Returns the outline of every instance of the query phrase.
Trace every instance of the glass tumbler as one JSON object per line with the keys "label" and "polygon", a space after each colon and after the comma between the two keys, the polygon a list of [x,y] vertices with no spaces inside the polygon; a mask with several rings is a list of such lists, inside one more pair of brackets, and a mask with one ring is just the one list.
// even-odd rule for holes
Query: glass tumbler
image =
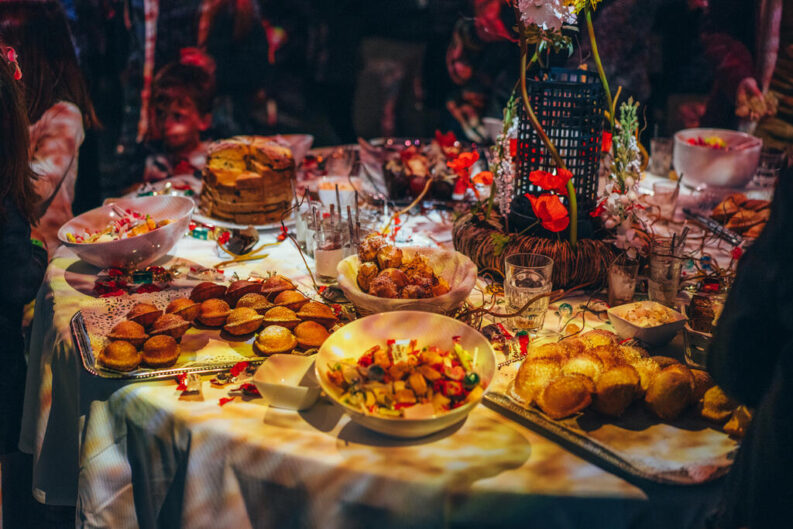
{"label": "glass tumbler", "polygon": [[676,302],[679,289],[679,283],[682,260],[678,255],[673,255],[668,246],[655,247],[650,255],[649,262],[648,295],[650,300],[660,303],[669,307],[674,307]]}
{"label": "glass tumbler", "polygon": [[670,220],[674,218],[679,190],[676,182],[669,180],[664,180],[653,183],[653,202],[658,207],[661,218]]}
{"label": "glass tumbler", "polygon": [[659,138],[651,138],[650,142],[651,150],[651,155],[648,170],[654,175],[666,177],[670,171],[672,166],[673,142],[672,138]]}
{"label": "glass tumbler", "polygon": [[[551,293],[552,287],[552,280],[553,260],[546,256],[538,254],[523,253],[510,255],[505,258],[505,266],[506,276],[504,285],[507,304],[509,312],[514,312],[522,308],[531,299],[539,294]],[[542,329],[549,303],[549,296],[544,296],[527,307],[521,315],[510,319],[511,326],[516,330],[524,330],[535,333]]]}
{"label": "glass tumbler", "polygon": [[639,263],[637,260],[632,260],[623,256],[611,264],[608,269],[608,302],[611,307],[632,302],[634,295],[636,286]]}

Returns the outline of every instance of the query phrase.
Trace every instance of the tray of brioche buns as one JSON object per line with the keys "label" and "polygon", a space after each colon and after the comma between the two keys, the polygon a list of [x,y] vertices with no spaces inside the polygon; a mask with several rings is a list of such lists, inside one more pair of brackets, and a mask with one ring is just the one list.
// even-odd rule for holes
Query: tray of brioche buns
{"label": "tray of brioche buns", "polygon": [[653,481],[674,484],[698,484],[717,478],[727,472],[750,419],[749,411],[728,398],[705,371],[690,368],[672,357],[653,356],[637,345],[620,343],[616,335],[605,329],[596,329],[556,342],[534,344],[508,384],[490,390],[485,399],[513,413],[546,433],[630,474]]}
{"label": "tray of brioche buns", "polygon": [[745,238],[755,238],[759,236],[768,221],[770,213],[770,201],[762,199],[751,199],[742,193],[733,193],[728,196],[714,208],[711,214],[712,218],[730,230],[741,235]]}
{"label": "tray of brioche buns", "polygon": [[210,373],[225,370],[240,362],[260,363],[268,356],[276,353],[313,354],[340,323],[332,307],[309,299],[288,278],[274,275],[262,281],[240,280],[226,284],[202,282],[191,288],[174,288],[158,292],[100,299],[84,305],[72,318],[71,326],[73,337],[81,355],[84,368],[92,374],[106,378],[145,379],[173,377],[186,372]]}

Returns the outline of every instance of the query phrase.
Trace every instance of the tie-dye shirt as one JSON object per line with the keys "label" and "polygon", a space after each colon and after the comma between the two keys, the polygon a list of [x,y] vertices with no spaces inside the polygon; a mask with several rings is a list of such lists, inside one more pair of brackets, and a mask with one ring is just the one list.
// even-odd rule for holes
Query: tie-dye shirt
{"label": "tie-dye shirt", "polygon": [[57,233],[61,226],[73,217],[72,209],[78,165],[78,152],[84,138],[82,115],[78,107],[72,103],[61,101],[49,108],[36,123],[30,127],[31,167],[36,175],[35,189],[43,203],[52,197],[52,200],[37,227],[47,241],[50,258],[59,245]]}

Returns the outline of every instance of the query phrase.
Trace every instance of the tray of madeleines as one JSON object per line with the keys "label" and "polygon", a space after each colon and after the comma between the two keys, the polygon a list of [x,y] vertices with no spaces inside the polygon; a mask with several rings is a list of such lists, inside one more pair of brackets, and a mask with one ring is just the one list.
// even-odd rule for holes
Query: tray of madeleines
{"label": "tray of madeleines", "polygon": [[192,288],[176,288],[159,292],[112,298],[104,298],[84,307],[73,316],[71,324],[72,333],[86,370],[95,375],[108,378],[145,379],[172,377],[185,372],[209,373],[227,369],[241,361],[256,363],[275,353],[312,354],[340,324],[333,309],[326,304],[311,300],[302,293],[292,281],[282,276],[274,275],[261,282],[244,280],[234,281],[227,285],[203,281]]}
{"label": "tray of madeleines", "polygon": [[635,476],[662,483],[677,484],[699,484],[727,473],[741,438],[751,419],[749,411],[728,398],[705,371],[690,368],[673,358],[651,355],[637,346],[620,344],[616,335],[605,329],[597,329],[558,342],[533,345],[515,373],[507,373],[509,382],[491,390],[484,398],[519,416],[553,437],[576,446],[598,459]]}

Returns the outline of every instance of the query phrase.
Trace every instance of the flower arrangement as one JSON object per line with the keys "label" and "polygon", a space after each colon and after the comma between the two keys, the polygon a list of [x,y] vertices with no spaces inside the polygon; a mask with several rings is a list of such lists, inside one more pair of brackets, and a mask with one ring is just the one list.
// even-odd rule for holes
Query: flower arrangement
{"label": "flower arrangement", "polygon": [[646,222],[646,211],[640,203],[637,187],[641,171],[641,157],[637,141],[638,125],[637,111],[639,106],[631,99],[620,106],[620,116],[617,134],[613,140],[614,154],[609,166],[609,181],[605,186],[596,208],[589,215],[602,219],[605,229],[616,229],[615,246],[625,251],[630,258],[635,259],[639,253],[645,253],[647,246],[647,240],[641,236],[644,230],[637,230],[636,226],[643,226]]}
{"label": "flower arrangement", "polygon": [[[575,23],[579,14],[584,13],[598,73],[605,92],[610,126],[609,136],[604,138],[604,144],[610,142],[614,129],[614,106],[616,99],[612,97],[598,53],[591,16],[600,0],[506,0],[515,12],[521,54],[519,92],[528,119],[556,166],[554,171],[535,171],[530,176],[531,182],[546,191],[538,197],[528,196],[533,212],[545,228],[554,232],[560,232],[569,228],[569,242],[574,247],[577,241],[578,207],[576,193],[571,174],[534,112],[527,90],[527,72],[535,63],[540,62],[544,52],[551,49],[572,51],[572,40],[561,32]],[[508,137],[507,132],[512,126],[512,121],[507,119],[512,110],[509,104],[505,110],[504,131],[496,143],[494,172],[498,181],[494,187],[498,192],[502,213],[509,210],[503,207],[505,200],[503,191],[510,189],[515,172],[504,163],[505,141]],[[560,197],[565,197],[568,203],[566,207]],[[533,45],[533,54],[529,54]]]}

